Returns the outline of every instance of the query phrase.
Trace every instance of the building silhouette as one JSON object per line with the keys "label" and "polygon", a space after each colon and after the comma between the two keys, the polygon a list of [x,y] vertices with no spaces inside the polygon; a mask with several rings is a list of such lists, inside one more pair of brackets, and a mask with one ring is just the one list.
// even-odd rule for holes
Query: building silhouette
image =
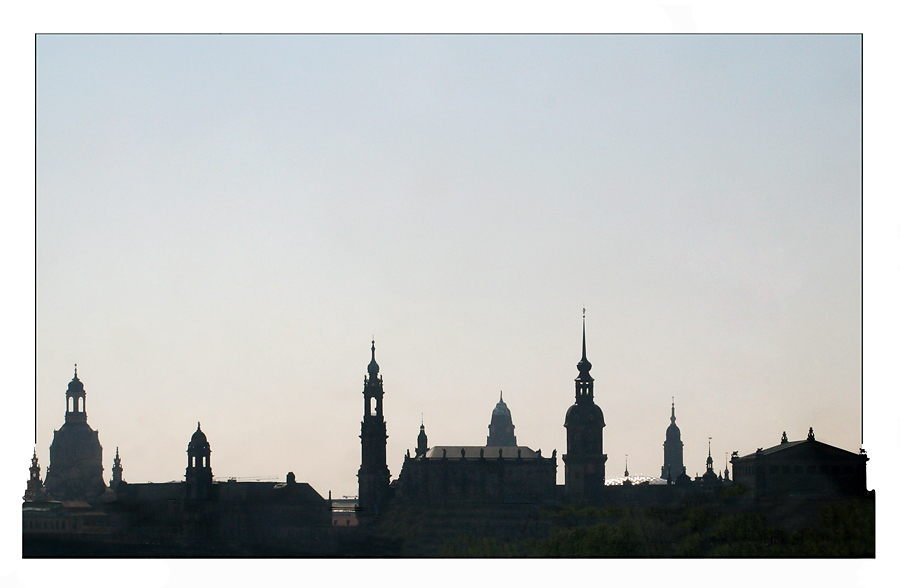
{"label": "building silhouette", "polygon": [[387,441],[386,424],[383,414],[383,380],[379,373],[379,367],[375,359],[375,343],[373,339],[371,348],[372,356],[367,369],[368,376],[364,377],[364,414],[361,426],[361,465],[358,472],[359,493],[358,498],[358,507],[361,516],[377,516],[387,501],[391,483],[386,454]]}
{"label": "building silhouette", "polygon": [[603,429],[605,425],[602,409],[594,403],[594,380],[590,374],[591,365],[586,356],[586,341],[585,326],[583,317],[582,357],[577,366],[579,374],[575,381],[575,403],[567,411],[564,425],[567,431],[567,453],[562,457],[565,464],[565,491],[569,500],[585,502],[596,500],[603,491],[605,480],[605,465],[608,457],[603,453]]}
{"label": "building silhouette", "polygon": [[63,426],[55,432],[50,448],[50,461],[44,485],[49,495],[58,500],[95,500],[105,493],[107,487],[103,479],[102,449],[97,432],[88,425],[85,404],[86,395],[83,383],[78,378],[76,365],[74,377],[69,383],[66,393],[67,409]]}
{"label": "building silhouette", "polygon": [[112,471],[112,477],[110,481],[110,487],[114,492],[123,481],[123,469],[119,453],[119,449],[117,446]]}
{"label": "building silhouette", "polygon": [[193,500],[208,500],[212,498],[213,488],[213,477],[210,460],[211,451],[209,443],[198,422],[198,427],[192,436],[187,449],[188,463],[185,474],[185,482],[186,498]]}
{"label": "building silhouette", "polygon": [[33,455],[31,465],[29,469],[29,477],[23,499],[27,502],[46,500],[47,497],[40,474],[40,468],[35,448]]}
{"label": "building silhouette", "polygon": [[575,402],[566,413],[565,485],[557,485],[556,449],[548,456],[517,443],[511,412],[501,396],[492,412],[485,446],[430,444],[422,420],[413,455],[407,450],[399,476],[392,482],[387,465],[387,437],[383,403],[384,389],[374,345],[364,381],[358,499],[327,500],[289,471],[283,482],[215,480],[211,466],[211,445],[199,422],[188,443],[184,481],[132,485],[124,480],[122,463],[117,446],[108,489],[102,479],[102,450],[97,433],[87,425],[84,387],[76,373],[66,392],[66,422],[54,435],[45,483],[34,450],[23,504],[23,550],[26,555],[60,556],[191,557],[242,556],[435,556],[454,541],[478,537],[520,541],[546,538],[550,532],[580,519],[596,524],[595,510],[579,506],[639,507],[650,506],[677,510],[709,507],[733,514],[792,511],[792,516],[814,517],[821,501],[875,497],[866,491],[866,452],[856,454],[816,441],[811,427],[806,440],[790,442],[784,432],[779,445],[742,457],[732,452],[733,482],[716,474],[709,440],[705,474],[692,479],[687,475],[673,401],[664,446],[663,478],[670,483],[629,474],[627,454],[623,483],[605,487],[604,415],[594,400],[594,381],[586,354],[586,325],[583,317],[582,349],[575,386]]}
{"label": "building silhouette", "polygon": [[683,454],[683,443],[681,440],[681,433],[676,423],[674,399],[672,401],[670,424],[666,431],[666,438],[664,444],[664,460],[660,477],[670,482],[674,482],[680,474],[684,471]]}
{"label": "building silhouette", "polygon": [[757,499],[769,499],[797,497],[861,496],[866,494],[866,464],[868,457],[863,450],[857,454],[817,441],[811,426],[807,438],[800,441],[788,441],[786,431],[782,436],[780,444],[766,449],[760,448],[754,453],[741,457],[734,453],[731,461],[733,482],[747,488],[750,495]]}

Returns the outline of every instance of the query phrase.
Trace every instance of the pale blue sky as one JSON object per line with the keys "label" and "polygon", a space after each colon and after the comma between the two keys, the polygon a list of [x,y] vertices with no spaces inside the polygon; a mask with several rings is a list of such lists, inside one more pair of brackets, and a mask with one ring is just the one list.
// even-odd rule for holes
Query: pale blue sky
{"label": "pale blue sky", "polygon": [[396,478],[406,449],[414,447],[422,412],[431,444],[483,444],[491,411],[502,388],[522,445],[565,453],[564,413],[573,399],[584,305],[596,400],[604,411],[608,477],[621,474],[627,452],[630,472],[658,476],[671,395],[675,397],[689,475],[702,472],[709,435],[717,470],[731,451],[748,452],[815,429],[819,440],[855,451],[860,443],[861,231],[860,38],[855,36],[98,36],[40,36],[37,41],[38,455],[45,466],[53,430],[63,423],[65,389],[75,361],[86,387],[89,422],[100,431],[106,478],[118,445],[129,482],[180,480],[186,445],[199,419],[209,437],[216,476],[279,476],[290,470],[324,494],[356,494],[363,379],[373,333],[385,382],[389,467]]}

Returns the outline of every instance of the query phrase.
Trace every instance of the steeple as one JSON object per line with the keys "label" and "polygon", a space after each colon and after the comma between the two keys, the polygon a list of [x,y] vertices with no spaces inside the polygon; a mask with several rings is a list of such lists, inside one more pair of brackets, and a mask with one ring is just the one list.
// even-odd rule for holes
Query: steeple
{"label": "steeple", "polygon": [[707,472],[713,472],[713,459],[711,456],[711,436],[708,439],[708,457],[706,461],[707,467]]}
{"label": "steeple", "polygon": [[26,488],[26,492],[23,498],[28,502],[45,499],[45,494],[42,481],[40,475],[40,468],[35,448],[31,462],[31,466],[29,469],[29,479]]}
{"label": "steeple", "polygon": [[371,350],[372,354],[367,370],[368,376],[364,377],[364,413],[361,425],[361,465],[358,473],[359,491],[358,508],[363,518],[376,516],[384,506],[389,492],[390,474],[386,459],[386,444],[387,440],[386,425],[383,414],[383,380],[379,373],[379,367],[375,359],[375,343],[373,337]]}
{"label": "steeple", "polygon": [[117,446],[112,471],[112,478],[110,482],[110,487],[114,490],[116,490],[119,484],[123,481],[122,476],[123,469],[120,458],[119,453],[119,449]]}
{"label": "steeple", "polygon": [[593,403],[593,384],[594,380],[590,374],[592,365],[586,356],[586,338],[585,309],[583,309],[583,326],[582,349],[582,356],[577,365],[579,374],[575,381],[576,383],[576,403],[581,403],[586,402]]}
{"label": "steeple", "polygon": [[415,452],[416,458],[424,456],[428,449],[428,443],[427,436],[425,431],[424,422],[420,426],[420,430],[417,439],[417,446]]}
{"label": "steeple", "polygon": [[604,490],[606,456],[603,452],[603,429],[605,425],[602,409],[594,403],[593,386],[594,380],[590,374],[591,365],[586,354],[586,313],[583,308],[582,341],[582,356],[577,365],[579,373],[575,381],[575,403],[567,411],[564,425],[567,430],[567,453],[562,457],[565,464],[565,481],[566,493],[572,501],[589,501],[597,499]]}

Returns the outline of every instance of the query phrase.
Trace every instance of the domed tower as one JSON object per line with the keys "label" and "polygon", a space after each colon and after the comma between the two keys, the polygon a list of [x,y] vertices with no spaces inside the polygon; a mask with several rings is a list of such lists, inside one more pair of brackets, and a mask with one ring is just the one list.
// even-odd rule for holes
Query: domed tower
{"label": "domed tower", "polygon": [[486,446],[517,446],[516,439],[510,411],[503,400],[501,390],[499,401],[492,412],[491,422],[489,426],[489,434],[486,442]]}
{"label": "domed tower", "polygon": [[683,458],[683,442],[681,441],[680,430],[675,423],[676,419],[675,414],[674,399],[673,397],[671,411],[670,424],[666,431],[666,439],[664,443],[664,463],[661,469],[661,479],[675,480],[681,473],[684,469]]}
{"label": "domed tower", "polygon": [[593,379],[590,374],[591,365],[586,356],[586,345],[585,326],[583,317],[582,357],[577,366],[579,374],[575,381],[575,404],[568,409],[565,419],[565,426],[567,430],[567,453],[562,457],[565,464],[565,481],[566,493],[572,500],[581,501],[594,499],[601,493],[605,482],[605,465],[608,457],[603,453],[603,429],[605,425],[602,409],[594,403],[593,392]]}
{"label": "domed tower", "polygon": [[386,461],[386,423],[383,417],[383,381],[379,373],[379,367],[375,359],[375,344],[372,340],[372,357],[367,369],[369,375],[364,378],[364,416],[361,425],[361,464],[358,474],[359,489],[358,508],[362,516],[376,516],[385,504],[390,486],[390,474]]}
{"label": "domed tower", "polygon": [[211,449],[206,436],[201,430],[199,420],[198,427],[192,436],[187,449],[188,463],[185,474],[186,490],[186,498],[197,500],[207,500],[212,497],[213,477],[210,462]]}
{"label": "domed tower", "polygon": [[94,500],[106,491],[106,485],[103,479],[102,450],[99,440],[98,432],[92,429],[87,423],[85,407],[85,391],[83,383],[78,378],[76,365],[75,374],[67,389],[66,396],[67,409],[63,426],[55,432],[50,448],[50,461],[45,483],[45,488],[52,498],[59,500]]}

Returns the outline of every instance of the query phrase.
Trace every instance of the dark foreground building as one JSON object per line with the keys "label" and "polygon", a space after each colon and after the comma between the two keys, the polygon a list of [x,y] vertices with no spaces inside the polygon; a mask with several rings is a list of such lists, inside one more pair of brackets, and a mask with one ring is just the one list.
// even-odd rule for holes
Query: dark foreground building
{"label": "dark foreground building", "polygon": [[754,453],[739,458],[735,452],[731,460],[734,483],[746,488],[755,499],[782,499],[790,497],[841,497],[864,496],[866,492],[866,464],[868,457],[862,450],[857,454],[817,441],[811,427],[805,440],[790,442],[784,432],[780,444],[766,449],[760,448]]}
{"label": "dark foreground building", "polygon": [[76,376],[68,387],[66,423],[54,436],[46,488],[34,453],[23,504],[23,554],[27,557],[395,557],[485,556],[747,557],[874,557],[874,493],[865,490],[866,453],[856,454],[816,441],[811,428],[806,441],[789,442],[785,433],[780,445],[731,460],[734,482],[715,474],[710,443],[705,474],[691,481],[682,463],[680,432],[675,425],[674,404],[666,439],[663,472],[666,480],[628,476],[622,484],[606,486],[602,410],[595,404],[583,323],[582,353],[575,382],[576,401],[566,414],[565,486],[557,485],[556,450],[549,457],[517,443],[510,409],[501,398],[493,410],[486,445],[430,445],[422,422],[413,457],[408,450],[398,479],[391,481],[387,465],[387,438],[383,407],[383,383],[373,350],[363,388],[364,404],[358,496],[334,503],[288,473],[284,482],[217,481],[212,474],[210,443],[199,424],[189,443],[183,482],[130,484],[124,480],[122,463],[117,449],[109,489],[103,484],[98,435],[86,423],[83,386]]}

